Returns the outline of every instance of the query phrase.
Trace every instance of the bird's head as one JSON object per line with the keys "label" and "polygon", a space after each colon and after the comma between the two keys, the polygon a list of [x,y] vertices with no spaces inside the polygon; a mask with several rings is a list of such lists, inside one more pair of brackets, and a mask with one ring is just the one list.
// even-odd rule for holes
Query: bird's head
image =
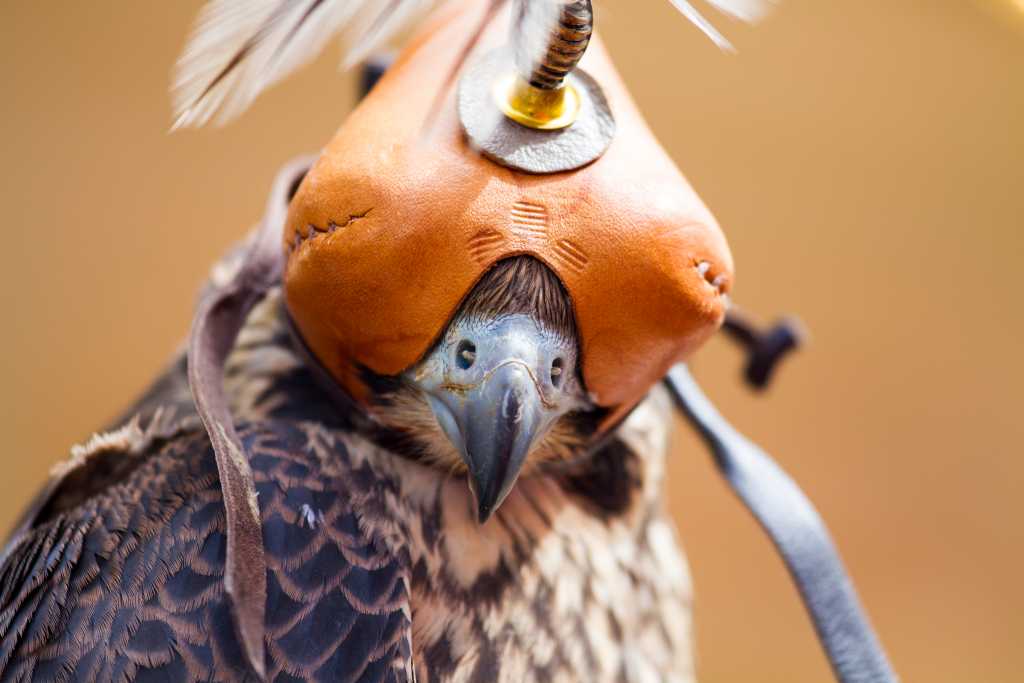
{"label": "bird's head", "polygon": [[364,376],[372,390],[371,402],[374,415],[388,435],[402,441],[399,449],[448,471],[467,475],[481,523],[501,504],[520,474],[546,463],[570,461],[583,453],[604,412],[589,399],[579,370],[580,348],[571,302],[561,282],[549,268],[530,256],[518,256],[499,262],[476,284],[425,358],[396,377],[383,377],[364,369]]}
{"label": "bird's head", "polygon": [[[350,116],[303,179],[290,204],[283,234],[285,300],[295,329],[325,374],[371,417],[390,448],[467,476],[481,519],[487,519],[521,475],[538,466],[573,459],[593,449],[673,366],[699,347],[721,325],[732,274],[731,255],[717,223],[647,128],[597,38],[579,28],[576,15],[566,17],[547,56],[561,64],[563,41],[576,52],[589,40],[585,69],[567,81],[580,100],[577,120],[561,130],[531,129],[506,116],[495,98],[490,69],[504,74],[506,28],[492,21],[459,76],[459,88],[429,89],[422,85],[457,68],[479,17],[467,11],[435,23],[390,69]],[[557,3],[572,13],[589,2]]]}

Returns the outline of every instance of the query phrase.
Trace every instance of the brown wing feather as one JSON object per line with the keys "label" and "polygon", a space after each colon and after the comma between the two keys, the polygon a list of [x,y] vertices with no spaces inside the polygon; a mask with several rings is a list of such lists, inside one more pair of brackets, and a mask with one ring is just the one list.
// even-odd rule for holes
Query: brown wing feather
{"label": "brown wing feather", "polygon": [[[0,569],[0,681],[29,680],[219,680],[253,680],[238,640],[224,591],[225,517],[214,458],[205,435],[197,432],[180,435],[149,455],[126,478],[18,538]],[[325,680],[408,681],[411,674],[406,561],[386,551],[382,542],[362,532],[358,518],[374,512],[354,508],[345,481],[374,479],[373,471],[349,469],[349,455],[332,434],[320,428],[301,429],[279,421],[241,430],[252,459],[268,560],[266,616],[266,681]],[[324,473],[324,461],[312,453],[330,443],[331,474]]]}

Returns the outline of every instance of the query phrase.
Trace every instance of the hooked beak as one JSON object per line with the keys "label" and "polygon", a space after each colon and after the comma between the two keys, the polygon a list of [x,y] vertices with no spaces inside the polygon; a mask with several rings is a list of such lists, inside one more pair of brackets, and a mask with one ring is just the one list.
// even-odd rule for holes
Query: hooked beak
{"label": "hooked beak", "polygon": [[528,369],[520,361],[507,361],[487,374],[482,383],[459,397],[456,391],[445,397],[429,396],[428,400],[444,432],[462,455],[469,472],[469,484],[477,505],[478,522],[484,523],[504,500],[514,485],[532,447],[551,422],[545,418],[542,400]]}
{"label": "hooked beak", "polygon": [[[552,383],[552,362],[558,365],[558,374],[567,354],[565,349],[538,330],[535,323],[524,316],[511,316],[481,334],[478,329],[471,343],[464,341],[472,351],[461,357],[462,367],[448,363],[428,366],[415,381],[423,390],[440,426],[462,458],[468,470],[469,485],[476,502],[478,522],[485,522],[509,494],[535,445],[541,440],[555,421],[575,405],[561,380]],[[466,351],[438,351],[450,358]]]}
{"label": "hooked beak", "polygon": [[464,455],[470,476],[470,486],[477,503],[478,520],[483,524],[505,499],[519,475],[527,456],[538,436],[543,422],[540,397],[528,370],[519,362],[512,361],[502,365],[489,374],[480,388],[467,397],[465,404]]}

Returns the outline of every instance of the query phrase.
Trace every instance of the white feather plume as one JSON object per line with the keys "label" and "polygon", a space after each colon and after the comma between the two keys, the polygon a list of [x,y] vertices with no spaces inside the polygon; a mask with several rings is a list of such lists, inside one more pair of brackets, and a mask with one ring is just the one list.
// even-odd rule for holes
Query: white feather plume
{"label": "white feather plume", "polygon": [[[771,6],[775,4],[774,0],[707,0],[707,2],[721,12],[739,20],[750,23],[754,23],[762,19],[770,10]],[[696,26],[720,48],[724,50],[733,51],[732,45],[688,0],[669,0],[674,7]]]}
{"label": "white feather plume", "polygon": [[346,28],[352,27],[359,35],[352,43],[352,54],[363,55],[370,53],[397,30],[423,6],[432,3],[424,0],[211,0],[203,8],[176,68],[172,92],[175,114],[174,128],[203,125],[213,118],[222,125],[241,114],[259,94],[317,56],[330,39]]}
{"label": "white feather plume", "polygon": [[[262,92],[317,56],[331,38],[346,30],[352,39],[344,63],[346,68],[363,59],[432,6],[437,0],[210,0],[202,9],[184,50],[176,66],[172,91],[175,119],[173,128],[201,126],[213,119],[221,125],[240,115]],[[712,6],[733,17],[746,21],[755,21],[765,14],[774,0],[707,0]],[[670,0],[677,9],[723,49],[731,49],[729,42],[686,0]],[[491,15],[505,0],[480,0],[482,5],[489,2]]]}

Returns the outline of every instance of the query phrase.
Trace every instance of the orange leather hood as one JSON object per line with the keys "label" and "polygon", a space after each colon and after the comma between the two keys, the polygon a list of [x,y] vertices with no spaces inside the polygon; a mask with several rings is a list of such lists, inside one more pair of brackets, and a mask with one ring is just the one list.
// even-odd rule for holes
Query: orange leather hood
{"label": "orange leather hood", "polygon": [[[715,220],[656,141],[631,100],[598,39],[593,41],[581,65],[601,84],[617,122],[617,134],[604,156],[580,170],[549,175],[520,174],[485,159],[467,145],[456,113],[454,85],[445,93],[433,120],[438,84],[449,74],[479,17],[471,2],[438,18],[405,52],[341,128],[305,178],[291,204],[284,239],[287,259],[284,282],[288,310],[307,345],[333,376],[358,400],[367,395],[355,369],[359,363],[378,373],[397,374],[415,364],[428,351],[474,285],[493,263],[514,255],[529,254],[547,264],[563,282],[573,301],[581,343],[582,376],[596,403],[613,409],[608,424],[636,404],[667,371],[705,341],[721,324],[732,273],[731,255]],[[505,42],[507,18],[499,18],[480,41],[483,50]]]}

